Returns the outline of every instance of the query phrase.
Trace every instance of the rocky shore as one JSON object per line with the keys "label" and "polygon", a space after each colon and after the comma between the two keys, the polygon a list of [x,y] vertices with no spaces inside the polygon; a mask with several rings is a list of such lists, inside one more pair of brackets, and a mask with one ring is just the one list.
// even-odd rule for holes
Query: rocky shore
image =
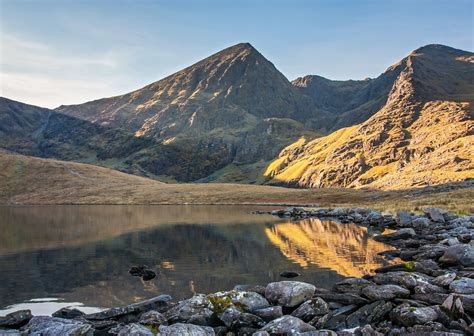
{"label": "rocky shore", "polygon": [[308,336],[325,335],[474,335],[474,248],[471,240],[474,235],[474,215],[457,216],[435,208],[424,209],[424,215],[417,215],[401,212],[393,216],[369,209],[345,208],[308,210],[299,206],[270,212],[274,215],[294,220],[313,217],[335,219],[343,223],[352,222],[369,227],[371,231],[380,232],[386,229],[393,229],[387,234],[378,234],[373,238],[397,248],[383,253],[386,258],[393,259],[394,263],[376,270],[374,275],[367,275],[362,278],[348,278],[334,285],[331,290],[317,288],[317,278],[313,284],[296,281],[280,281],[262,285],[239,285],[228,291],[209,294],[198,294],[188,299],[175,303],[170,296],[164,295],[145,301],[92,314],[85,314],[75,309],[63,308],[51,316],[32,316],[29,310],[19,311],[0,318],[0,335],[158,335],[210,336],[215,335],[237,336],[242,335],[304,335]]}

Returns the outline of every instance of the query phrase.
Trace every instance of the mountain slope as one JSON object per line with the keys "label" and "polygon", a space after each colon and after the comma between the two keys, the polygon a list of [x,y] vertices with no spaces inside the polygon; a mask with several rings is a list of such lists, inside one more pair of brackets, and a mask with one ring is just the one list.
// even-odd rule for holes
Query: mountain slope
{"label": "mountain slope", "polygon": [[397,189],[424,186],[474,178],[474,127],[473,114],[474,90],[474,54],[469,52],[438,45],[429,45],[416,50],[398,64],[402,68],[391,90],[386,103],[376,114],[361,124],[339,130],[325,137],[311,141],[302,139],[283,150],[277,159],[271,163],[266,172],[273,181],[312,187],[338,186],[343,187],[372,187],[386,189]]}

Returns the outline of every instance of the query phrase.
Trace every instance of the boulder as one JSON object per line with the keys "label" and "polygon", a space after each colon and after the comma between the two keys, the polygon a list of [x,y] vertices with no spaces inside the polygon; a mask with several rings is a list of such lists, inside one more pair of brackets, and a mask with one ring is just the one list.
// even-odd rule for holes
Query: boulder
{"label": "boulder", "polygon": [[239,329],[243,327],[257,328],[258,329],[265,325],[265,321],[261,318],[255,315],[249,313],[245,313],[240,310],[234,306],[230,306],[225,310],[221,313],[218,314],[219,319],[230,329]]}
{"label": "boulder", "polygon": [[399,323],[405,326],[410,327],[419,324],[424,324],[428,322],[435,321],[438,315],[437,316],[436,310],[430,307],[411,307],[407,304],[403,304],[394,308],[390,314],[390,318]]}
{"label": "boulder", "polygon": [[251,312],[260,309],[265,308],[270,306],[269,302],[264,297],[259,294],[255,292],[238,291],[234,291],[222,292],[218,292],[207,296],[209,300],[212,304],[214,308],[214,311],[221,309],[222,311],[222,306],[232,304],[246,311]]}
{"label": "boulder", "polygon": [[449,286],[450,283],[455,280],[456,276],[456,273],[447,273],[443,275],[441,275],[432,280],[432,283],[435,285],[443,287],[448,286]]}
{"label": "boulder", "polygon": [[284,307],[294,307],[300,304],[306,300],[312,297],[315,291],[316,287],[313,285],[307,283],[295,281],[283,281],[279,282],[274,282],[267,285],[265,293],[265,296],[268,301],[274,304],[280,305]]}
{"label": "boulder", "polygon": [[365,287],[362,291],[362,294],[370,300],[372,301],[385,300],[390,300],[394,298],[401,298],[406,297],[410,295],[410,291],[403,287],[396,285],[380,285],[378,286],[373,285]]}
{"label": "boulder", "polygon": [[47,336],[56,336],[60,335],[65,336],[93,336],[93,331],[92,326],[81,321],[72,320],[46,316],[35,316],[30,319],[27,325],[22,328],[28,335]]}
{"label": "boulder", "polygon": [[265,295],[265,286],[258,285],[254,285],[244,284],[242,285],[236,285],[233,290],[239,291],[254,292],[255,292],[263,296]]}
{"label": "boulder", "polygon": [[412,227],[416,229],[423,229],[428,228],[431,224],[431,222],[428,218],[424,217],[418,217],[412,220]]}
{"label": "boulder", "polygon": [[308,300],[307,300],[291,313],[291,315],[296,317],[306,322],[311,321],[314,317],[319,316],[323,316],[329,312],[329,307],[327,303],[322,299],[318,297]]}
{"label": "boulder", "polygon": [[444,253],[439,260],[439,262],[447,266],[453,266],[460,265],[468,267],[470,266],[474,266],[474,248],[467,244],[460,244],[451,246],[446,249]]}
{"label": "boulder", "polygon": [[282,335],[280,336],[289,335],[293,335],[299,333],[311,331],[315,331],[316,328],[293,316],[286,315],[270,322],[264,326],[261,330],[273,335]]}
{"label": "boulder", "polygon": [[164,317],[171,323],[182,322],[186,322],[192,318],[198,316],[204,316],[206,317],[212,315],[213,306],[209,299],[205,295],[201,294],[197,294],[191,298],[186,300],[181,301],[170,309],[163,313]]}
{"label": "boulder", "polygon": [[444,223],[445,221],[445,219],[443,215],[446,212],[442,210],[437,208],[424,208],[423,211],[427,217],[431,219],[432,221],[437,222]]}
{"label": "boulder", "polygon": [[347,278],[340,282],[336,283],[333,287],[334,290],[338,292],[345,293],[350,293],[358,295],[360,295],[362,288],[363,288],[374,283],[362,278]]}
{"label": "boulder", "polygon": [[414,292],[420,294],[439,293],[447,293],[447,290],[442,287],[433,284],[427,283],[420,283],[414,288]]}
{"label": "boulder", "polygon": [[398,212],[396,217],[396,221],[400,227],[408,227],[411,225],[413,217],[407,212],[401,211],[402,212]]}
{"label": "boulder", "polygon": [[346,322],[348,328],[352,328],[363,325],[368,324],[374,324],[379,322],[385,319],[386,315],[392,310],[393,306],[390,302],[381,301],[377,301],[362,307],[348,316]]}
{"label": "boulder", "polygon": [[168,326],[163,326],[163,325],[159,327],[159,336],[174,336],[178,335],[183,336],[214,336],[215,334],[214,330],[211,327],[199,326],[191,324],[178,323]]}
{"label": "boulder", "polygon": [[474,294],[474,279],[470,278],[463,277],[462,279],[452,281],[449,286],[450,290],[455,293],[460,294]]}
{"label": "boulder", "polygon": [[283,316],[282,307],[280,306],[271,306],[271,307],[259,309],[254,311],[253,313],[263,319],[264,321],[268,322],[275,319],[280,317]]}
{"label": "boulder", "polygon": [[404,228],[389,234],[379,235],[374,237],[374,241],[375,240],[382,242],[385,242],[403,239],[407,239],[412,238],[416,236],[416,232],[411,228]]}
{"label": "boulder", "polygon": [[30,310],[18,310],[20,311],[13,312],[4,316],[0,316],[0,328],[19,328],[24,325],[33,317]]}
{"label": "boulder", "polygon": [[399,271],[383,273],[378,273],[374,275],[373,280],[375,283],[380,285],[393,284],[405,287],[405,288],[410,289],[414,288],[418,283],[418,278],[416,274],[411,272]]}
{"label": "boulder", "polygon": [[166,317],[162,314],[156,311],[152,310],[144,313],[140,316],[139,323],[143,325],[155,327],[159,327],[161,325],[168,325],[168,323]]}
{"label": "boulder", "polygon": [[146,311],[153,310],[157,311],[162,312],[168,309],[171,298],[169,295],[160,295],[160,296],[147,300],[136,303],[126,306],[113,308],[96,313],[84,315],[87,320],[105,320],[110,319],[119,320],[126,317],[126,322],[131,321],[138,321],[138,315]]}
{"label": "boulder", "polygon": [[154,336],[155,334],[149,329],[142,325],[135,323],[130,323],[132,324],[120,325],[119,325],[115,327],[109,331],[109,334],[120,336]]}
{"label": "boulder", "polygon": [[56,317],[68,319],[72,319],[85,315],[83,312],[75,308],[64,307],[57,311],[52,314],[53,317]]}

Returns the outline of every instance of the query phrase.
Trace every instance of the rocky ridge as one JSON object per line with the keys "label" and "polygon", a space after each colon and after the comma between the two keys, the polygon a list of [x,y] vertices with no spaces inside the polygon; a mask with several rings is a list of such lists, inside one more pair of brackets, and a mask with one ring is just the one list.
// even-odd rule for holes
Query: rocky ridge
{"label": "rocky ridge", "polygon": [[30,311],[20,311],[0,318],[0,326],[9,335],[31,334],[54,335],[229,335],[401,335],[406,334],[429,335],[472,335],[474,331],[473,315],[474,311],[474,250],[471,240],[474,234],[474,215],[458,216],[436,208],[424,208],[424,215],[401,212],[394,217],[371,209],[351,208],[321,209],[289,208],[275,211],[271,214],[296,220],[309,217],[338,219],[342,223],[352,222],[367,226],[370,230],[379,231],[391,228],[392,232],[374,237],[398,249],[381,253],[388,258],[398,258],[402,261],[377,269],[373,275],[367,275],[362,278],[348,278],[338,283],[330,290],[321,289],[311,284],[297,281],[279,281],[262,286],[258,285],[238,285],[232,290],[205,295],[197,294],[191,298],[175,303],[166,295],[123,307],[119,307],[92,314],[84,314],[74,309],[63,308],[51,317],[41,316],[32,317]]}

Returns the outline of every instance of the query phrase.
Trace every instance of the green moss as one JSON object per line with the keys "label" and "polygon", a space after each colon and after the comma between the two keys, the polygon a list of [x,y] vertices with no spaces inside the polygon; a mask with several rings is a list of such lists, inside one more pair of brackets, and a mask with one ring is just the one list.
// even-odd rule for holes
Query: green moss
{"label": "green moss", "polygon": [[151,325],[143,325],[148,329],[154,334],[158,334],[159,332],[159,328],[155,326]]}
{"label": "green moss", "polygon": [[410,261],[406,262],[402,264],[404,268],[408,271],[413,271],[415,267],[415,265],[416,265],[414,261]]}
{"label": "green moss", "polygon": [[410,307],[409,310],[411,312],[415,312],[416,310],[416,308],[414,307]]}
{"label": "green moss", "polygon": [[226,296],[221,296],[221,297],[209,295],[208,298],[211,303],[213,306],[213,311],[218,314],[223,312],[224,311],[232,305],[232,301],[230,297]]}

